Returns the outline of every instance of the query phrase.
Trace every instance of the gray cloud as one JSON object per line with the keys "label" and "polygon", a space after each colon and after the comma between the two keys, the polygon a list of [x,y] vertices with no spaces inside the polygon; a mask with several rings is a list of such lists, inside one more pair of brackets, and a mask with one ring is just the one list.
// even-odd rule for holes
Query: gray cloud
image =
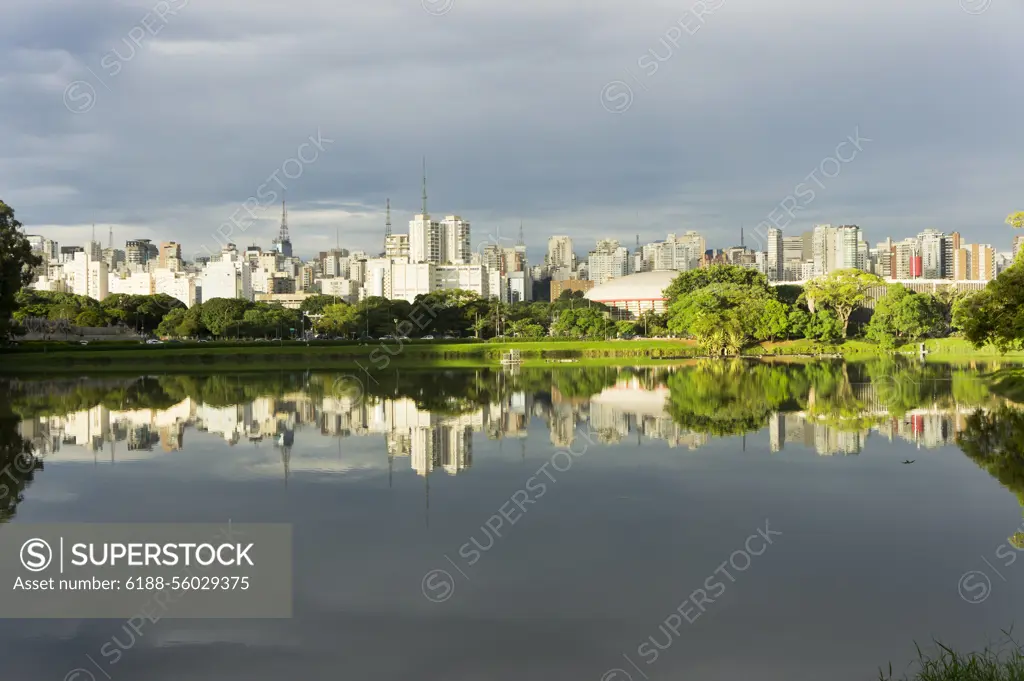
{"label": "gray cloud", "polygon": [[[816,222],[858,222],[872,241],[915,233],[926,227],[961,231],[1006,249],[1011,238],[1001,219],[1018,204],[1024,134],[1019,123],[1021,62],[1014,48],[1024,6],[996,1],[981,15],[966,14],[957,0],[839,1],[811,6],[786,0],[726,0],[696,33],[664,42],[691,3],[523,2],[502,5],[476,0],[458,0],[444,16],[431,15],[415,0],[352,4],[297,0],[268,7],[235,0],[167,0],[179,13],[145,21],[159,33],[137,37],[152,2],[39,3],[15,0],[0,34],[0,139],[0,188],[27,227],[70,243],[86,240],[88,224],[116,225],[116,238],[177,238],[192,252],[317,128],[336,141],[289,186],[290,220],[298,252],[307,255],[333,243],[339,226],[344,246],[379,250],[385,197],[391,197],[396,230],[419,208],[419,158],[428,155],[431,213],[456,212],[473,221],[475,241],[497,231],[513,237],[521,220],[534,258],[549,233],[572,233],[582,250],[600,236],[652,239],[690,227],[704,231],[714,246],[737,242],[739,225],[756,225],[855,128],[874,141],[819,194],[787,231],[801,231]],[[601,106],[602,87],[617,79],[633,88],[632,106],[618,115]],[[90,110],[75,115],[64,106],[65,87],[77,79],[89,84],[96,98]],[[276,231],[276,208],[239,240],[268,244]],[[640,64],[663,58],[653,75]]]}

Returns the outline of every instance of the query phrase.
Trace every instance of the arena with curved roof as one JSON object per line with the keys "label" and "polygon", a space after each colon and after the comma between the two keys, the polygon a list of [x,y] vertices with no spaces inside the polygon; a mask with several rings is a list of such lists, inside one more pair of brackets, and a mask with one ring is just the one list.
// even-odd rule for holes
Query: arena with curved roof
{"label": "arena with curved roof", "polygon": [[658,270],[660,271],[643,272],[610,280],[591,289],[583,295],[586,299],[602,303],[613,309],[619,319],[635,319],[648,310],[660,314],[666,311],[664,291],[680,272],[675,270]]}

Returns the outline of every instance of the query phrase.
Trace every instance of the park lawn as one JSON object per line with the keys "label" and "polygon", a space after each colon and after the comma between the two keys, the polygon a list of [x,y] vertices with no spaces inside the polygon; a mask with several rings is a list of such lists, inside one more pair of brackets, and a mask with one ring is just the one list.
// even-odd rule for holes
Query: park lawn
{"label": "park lawn", "polygon": [[29,345],[19,347],[16,352],[0,355],[0,373],[113,372],[205,369],[210,370],[324,369],[355,367],[371,371],[384,369],[389,366],[470,368],[500,365],[502,355],[513,349],[519,350],[525,364],[544,365],[554,358],[604,363],[679,359],[695,356],[697,349],[693,342],[680,340],[597,341],[548,341],[520,341],[504,343],[470,342],[376,342],[364,345],[353,343],[316,344],[292,343],[170,343],[162,345],[117,344],[106,347],[99,343],[82,346],[50,344],[43,353]]}
{"label": "park lawn", "polygon": [[[85,346],[64,343],[24,344],[11,352],[0,354],[0,374],[31,373],[98,373],[225,371],[252,371],[356,368],[363,371],[380,371],[389,367],[418,368],[478,368],[498,366],[509,350],[518,350],[525,366],[557,366],[564,364],[609,365],[663,365],[697,359],[702,355],[695,341],[680,339],[656,339],[576,341],[549,339],[486,342],[469,339],[457,341],[345,342],[242,343],[231,341],[204,343],[169,343],[162,345],[143,345],[136,343],[95,343]],[[833,344],[803,339],[790,341],[767,342],[744,349],[745,357],[771,359],[790,357],[794,359],[828,356],[850,358],[890,355],[876,344],[856,338]],[[967,341],[956,338],[926,340],[929,361],[958,361],[991,360],[1024,361],[1024,351],[1001,355],[993,348],[974,349]],[[919,343],[899,347],[898,354],[918,354]]]}

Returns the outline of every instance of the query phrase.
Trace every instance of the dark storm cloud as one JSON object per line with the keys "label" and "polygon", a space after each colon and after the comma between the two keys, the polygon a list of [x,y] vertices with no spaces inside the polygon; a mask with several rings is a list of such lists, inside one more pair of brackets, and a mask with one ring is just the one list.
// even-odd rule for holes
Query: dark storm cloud
{"label": "dark storm cloud", "polygon": [[[843,0],[809,8],[789,0],[708,0],[715,9],[693,35],[681,31],[692,3],[520,2],[505,5],[457,0],[444,15],[431,15],[418,0],[349,4],[302,0],[266,7],[236,0],[166,0],[180,11],[156,22],[152,2],[35,3],[17,0],[0,44],[0,129],[6,146],[0,160],[0,186],[24,223],[66,242],[88,239],[82,224],[117,225],[118,240],[138,234],[199,244],[317,129],[336,141],[287,188],[297,251],[307,255],[334,243],[337,227],[348,247],[379,250],[384,198],[391,197],[396,231],[419,209],[420,157],[427,154],[431,213],[459,213],[473,222],[475,241],[497,231],[514,236],[521,218],[534,261],[548,233],[571,233],[581,250],[600,237],[656,239],[671,231],[699,228],[716,247],[736,242],[740,224],[753,228],[856,128],[872,141],[786,230],[797,233],[819,222],[858,222],[872,241],[909,235],[926,227],[963,231],[1005,250],[1010,242],[1001,217],[1020,206],[1021,69],[1012,27],[1024,19],[1024,7],[994,1],[980,14],[965,13],[957,0],[890,2]],[[628,110],[609,114],[600,95],[611,81],[623,81],[633,92]],[[92,88],[92,107],[77,115],[65,108],[65,88],[78,79]],[[275,232],[276,209],[244,237],[267,243]],[[157,34],[138,35],[145,16]]]}

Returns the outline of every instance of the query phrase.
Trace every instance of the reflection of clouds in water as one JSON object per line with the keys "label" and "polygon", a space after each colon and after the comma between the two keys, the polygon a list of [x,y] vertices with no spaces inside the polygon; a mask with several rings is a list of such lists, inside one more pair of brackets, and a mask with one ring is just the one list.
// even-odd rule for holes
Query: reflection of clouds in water
{"label": "reflection of clouds in water", "polygon": [[33,485],[31,492],[31,497],[33,504],[67,504],[77,502],[81,497],[80,491],[69,489],[63,489],[53,484],[48,478],[46,485]]}

